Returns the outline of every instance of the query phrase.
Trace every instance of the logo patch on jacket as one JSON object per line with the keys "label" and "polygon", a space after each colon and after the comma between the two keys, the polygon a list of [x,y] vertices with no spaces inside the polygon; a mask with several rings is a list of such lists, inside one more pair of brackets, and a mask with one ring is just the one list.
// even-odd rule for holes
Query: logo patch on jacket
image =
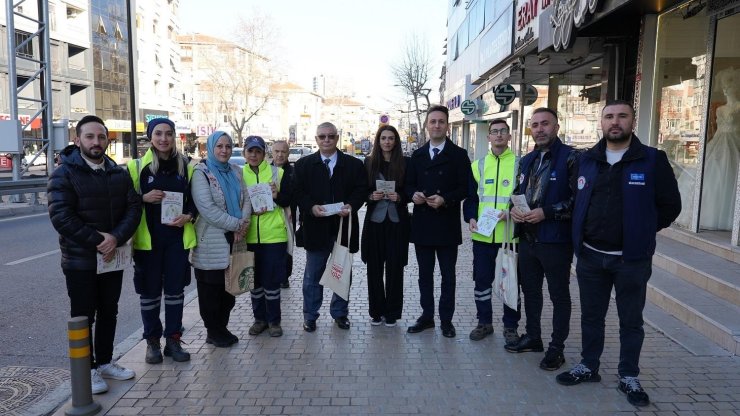
{"label": "logo patch on jacket", "polygon": [[510,185],[510,181],[508,179],[504,179],[502,182],[502,186],[504,187],[508,187]]}
{"label": "logo patch on jacket", "polygon": [[586,180],[584,176],[580,176],[577,180],[577,189],[579,190],[583,190],[586,185]]}
{"label": "logo patch on jacket", "polygon": [[492,184],[494,183],[494,179],[486,179],[485,182],[485,184]]}
{"label": "logo patch on jacket", "polygon": [[628,183],[628,184],[633,185],[645,185],[645,174],[643,173],[630,173],[630,179]]}
{"label": "logo patch on jacket", "polygon": [[552,171],[550,177],[550,181],[556,181],[557,179],[556,171]]}

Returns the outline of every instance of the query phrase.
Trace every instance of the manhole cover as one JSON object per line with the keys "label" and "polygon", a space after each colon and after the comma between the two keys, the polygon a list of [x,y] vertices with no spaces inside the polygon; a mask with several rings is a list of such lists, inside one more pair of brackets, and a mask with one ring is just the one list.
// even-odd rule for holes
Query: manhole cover
{"label": "manhole cover", "polygon": [[2,367],[0,371],[0,415],[24,415],[28,413],[24,410],[52,392],[65,382],[70,379],[69,371],[63,369],[53,368],[21,367]]}

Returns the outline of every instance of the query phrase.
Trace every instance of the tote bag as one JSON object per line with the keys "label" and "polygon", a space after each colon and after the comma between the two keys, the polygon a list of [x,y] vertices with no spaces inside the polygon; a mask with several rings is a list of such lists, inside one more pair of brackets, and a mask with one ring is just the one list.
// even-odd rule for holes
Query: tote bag
{"label": "tote bag", "polygon": [[[349,252],[349,248],[341,245],[341,241],[344,219],[340,217],[340,224],[339,231],[325,270],[319,283],[320,284],[329,288],[340,297],[349,302],[349,294],[351,275],[351,269],[353,261],[353,254]],[[348,216],[349,225],[348,240],[348,246],[351,239],[352,225],[352,217]]]}
{"label": "tote bag", "polygon": [[498,250],[495,267],[495,276],[493,284],[493,291],[506,305],[515,310],[518,308],[518,290],[517,267],[518,256],[515,250],[515,244],[510,237],[509,229],[511,221],[510,216],[505,223],[505,240],[501,249]]}
{"label": "tote bag", "polygon": [[225,271],[225,290],[233,296],[237,296],[254,289],[255,269],[254,252],[248,251],[246,242],[242,239],[234,242],[230,256],[230,262]]}

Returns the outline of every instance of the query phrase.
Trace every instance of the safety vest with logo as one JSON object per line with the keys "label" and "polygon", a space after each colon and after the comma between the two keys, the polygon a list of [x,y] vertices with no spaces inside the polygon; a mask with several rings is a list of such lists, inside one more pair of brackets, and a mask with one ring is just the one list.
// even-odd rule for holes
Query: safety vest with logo
{"label": "safety vest with logo", "polygon": [[[141,194],[140,183],[140,175],[142,170],[151,163],[154,156],[150,147],[141,159],[135,159],[128,162],[127,167],[133,182],[133,186],[137,193]],[[137,250],[152,250],[151,236],[147,224],[146,215],[143,207],[141,220],[133,237],[133,248]],[[197,243],[195,229],[191,221],[184,225],[183,232],[183,246],[186,250],[195,247]],[[187,179],[189,185],[193,172],[193,166],[187,164]]]}
{"label": "safety vest with logo", "polygon": [[[486,156],[472,162],[471,167],[474,178],[477,184],[478,204],[478,218],[486,207],[491,207],[501,210],[508,210],[510,197],[515,185],[514,181],[517,158],[508,147],[501,155],[496,156],[489,150]],[[501,243],[505,241],[505,221],[501,220],[497,223],[491,237],[476,233],[472,233],[472,240],[490,243]],[[510,227],[507,240],[511,241],[513,234],[513,227]]]}
{"label": "safety vest with logo", "polygon": [[[260,216],[252,214],[250,225],[246,238],[248,244],[264,244],[288,242],[288,237],[284,210],[275,203],[273,210],[266,212]],[[248,188],[259,183],[275,183],[279,193],[280,189],[280,183],[284,173],[283,169],[271,165],[264,161],[258,167],[258,171],[256,174],[247,163],[243,168],[243,178]]]}

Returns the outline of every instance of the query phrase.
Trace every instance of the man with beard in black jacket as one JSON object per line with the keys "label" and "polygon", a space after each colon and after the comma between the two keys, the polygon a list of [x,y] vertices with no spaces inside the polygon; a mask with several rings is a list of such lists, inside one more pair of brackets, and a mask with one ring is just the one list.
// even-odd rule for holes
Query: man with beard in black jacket
{"label": "man with beard in black jacket", "polygon": [[[134,189],[128,173],[103,153],[108,145],[108,131],[101,119],[95,116],[85,116],[77,123],[75,144],[67,147],[60,154],[61,164],[50,177],[47,190],[49,215],[53,225],[59,234],[60,247],[62,255],[61,266],[66,279],[72,317],[86,316],[91,330],[91,378],[92,392],[96,394],[107,392],[108,387],[103,378],[126,380],[133,378],[135,373],[112,362],[113,346],[117,320],[118,304],[122,286],[123,270],[97,274],[97,258],[99,254],[105,262],[111,260],[116,255],[116,250],[127,242],[133,235],[141,218],[141,199]],[[92,324],[97,320],[93,337]]]}

